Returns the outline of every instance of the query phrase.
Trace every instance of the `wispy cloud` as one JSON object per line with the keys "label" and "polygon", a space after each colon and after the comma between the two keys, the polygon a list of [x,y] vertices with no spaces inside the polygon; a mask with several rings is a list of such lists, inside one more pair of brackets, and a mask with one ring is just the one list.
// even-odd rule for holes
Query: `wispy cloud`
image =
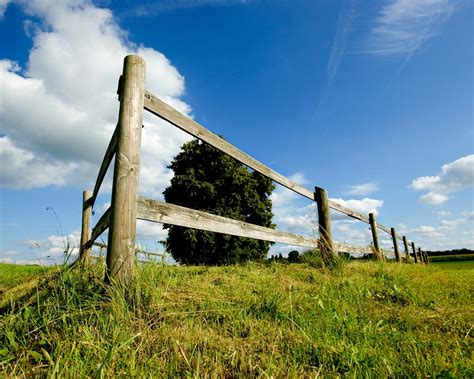
{"label": "wispy cloud", "polygon": [[376,24],[370,33],[368,47],[369,52],[375,55],[405,55],[407,62],[415,52],[419,50],[421,46],[435,35],[439,26],[451,16],[457,7],[457,0],[392,0],[385,5],[381,9],[376,20]]}
{"label": "wispy cloud", "polygon": [[132,13],[137,16],[146,17],[177,10],[180,10],[194,8],[205,6],[216,6],[214,7],[227,6],[237,4],[245,4],[250,2],[252,0],[156,0],[158,1],[153,1],[140,5],[133,9]]}
{"label": "wispy cloud", "polygon": [[313,119],[317,119],[317,118],[322,107],[326,100],[329,89],[338,71],[346,50],[348,38],[350,34],[355,16],[355,0],[345,0],[342,6],[338,17],[335,37],[328,63],[327,70],[327,76],[322,96],[319,101],[314,114]]}
{"label": "wispy cloud", "polygon": [[366,183],[349,186],[349,188],[347,192],[348,195],[357,195],[361,196],[370,194],[375,192],[378,191],[379,187],[377,183],[373,182],[368,182]]}

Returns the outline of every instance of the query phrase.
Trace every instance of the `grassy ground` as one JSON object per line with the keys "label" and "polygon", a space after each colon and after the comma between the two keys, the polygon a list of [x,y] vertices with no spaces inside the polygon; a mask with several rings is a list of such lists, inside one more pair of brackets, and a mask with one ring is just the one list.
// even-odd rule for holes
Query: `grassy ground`
{"label": "grassy ground", "polygon": [[118,376],[163,377],[337,377],[384,377],[415,376],[472,377],[474,373],[474,340],[472,332],[474,308],[474,269],[457,270],[443,263],[429,266],[388,264],[376,262],[352,262],[334,273],[302,264],[292,265],[275,264],[267,265],[251,264],[227,267],[177,267],[144,265],[137,269],[134,285],[125,295],[122,290],[106,288],[102,285],[103,267],[97,266],[87,272],[73,271],[48,272],[39,285],[18,301],[11,300],[1,311],[0,356],[3,374],[7,376],[107,377]]}
{"label": "grassy ground", "polygon": [[17,265],[0,263],[0,307],[5,305],[10,298],[16,298],[22,294],[26,293],[36,285],[39,277],[52,269],[53,268],[34,265]]}

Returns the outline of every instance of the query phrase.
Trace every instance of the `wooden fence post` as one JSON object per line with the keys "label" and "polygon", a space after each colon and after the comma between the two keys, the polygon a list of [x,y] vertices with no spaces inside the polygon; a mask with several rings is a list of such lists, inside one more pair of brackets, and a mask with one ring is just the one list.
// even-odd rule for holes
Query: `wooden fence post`
{"label": "wooden fence post", "polygon": [[92,230],[91,232],[91,222],[92,206],[90,200],[92,197],[92,192],[87,190],[83,191],[82,214],[82,225],[80,246],[79,261],[84,264],[88,264],[91,250],[91,247],[87,246],[86,248],[86,243],[90,242]]}
{"label": "wooden fence post", "polygon": [[397,262],[401,262],[401,258],[399,250],[398,243],[396,235],[396,232],[394,228],[391,228],[391,232],[393,243],[396,260]]}
{"label": "wooden fence post", "polygon": [[403,238],[404,250],[405,248],[406,261],[407,263],[411,261],[410,256],[408,242],[406,238],[406,236],[401,237]]}
{"label": "wooden fence post", "polygon": [[371,229],[373,240],[374,248],[378,259],[383,260],[383,255],[381,250],[380,247],[377,228],[376,218],[374,213],[369,213],[369,221]]}
{"label": "wooden fence post", "polygon": [[426,263],[424,255],[420,247],[418,247],[418,251],[421,263]]}
{"label": "wooden fence post", "polygon": [[332,238],[331,228],[330,209],[328,203],[328,198],[327,193],[325,189],[319,187],[315,187],[314,198],[317,204],[318,214],[318,218],[320,238],[320,243],[323,256],[327,259],[326,263],[330,263],[333,258],[334,252],[334,246]]}
{"label": "wooden fence post", "polygon": [[128,285],[132,277],[135,253],[136,233],[136,220],[141,141],[141,133],[143,118],[145,67],[145,61],[137,55],[128,55],[124,60],[123,73],[119,90],[120,105],[118,126],[118,139],[115,160],[111,207],[111,214],[108,241],[106,281],[114,281]]}
{"label": "wooden fence post", "polygon": [[422,252],[424,253],[425,259],[426,264],[429,264],[429,259],[428,255],[426,251]]}
{"label": "wooden fence post", "polygon": [[415,243],[413,242],[411,242],[411,245],[414,256],[415,263],[418,263],[418,258],[416,252]]}

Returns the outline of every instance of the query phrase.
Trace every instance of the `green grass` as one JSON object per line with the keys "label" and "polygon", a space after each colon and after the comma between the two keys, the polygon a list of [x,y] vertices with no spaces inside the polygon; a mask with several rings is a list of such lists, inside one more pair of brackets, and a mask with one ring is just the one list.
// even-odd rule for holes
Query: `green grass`
{"label": "green grass", "polygon": [[430,262],[438,262],[459,261],[474,261],[474,254],[464,254],[462,255],[455,255],[437,256],[429,257]]}
{"label": "green grass", "polygon": [[138,268],[131,291],[108,288],[102,284],[103,267],[97,265],[91,271],[65,270],[48,273],[31,292],[17,301],[11,300],[2,310],[0,341],[1,367],[5,376],[98,377],[295,377],[424,377],[431,376],[454,377],[472,377],[474,373],[473,353],[474,270],[446,269],[437,265],[385,264],[378,262],[353,262],[333,272],[303,264],[253,264],[225,267],[175,267],[147,264]]}
{"label": "green grass", "polygon": [[435,267],[436,267],[449,270],[474,270],[474,261],[470,260],[463,260],[461,261],[443,261],[429,262]]}
{"label": "green grass", "polygon": [[37,284],[37,280],[39,276],[53,269],[54,268],[35,265],[19,265],[0,263],[0,306],[4,305],[11,298],[15,298],[27,292]]}

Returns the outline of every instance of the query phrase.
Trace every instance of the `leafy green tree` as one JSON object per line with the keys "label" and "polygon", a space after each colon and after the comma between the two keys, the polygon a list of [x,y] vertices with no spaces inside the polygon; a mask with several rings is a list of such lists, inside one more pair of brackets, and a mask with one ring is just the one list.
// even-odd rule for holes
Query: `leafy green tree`
{"label": "leafy green tree", "polygon": [[[272,204],[269,197],[274,188],[271,180],[254,171],[250,171],[247,167],[209,145],[196,140],[183,144],[182,151],[174,158],[169,167],[175,172],[170,185],[163,193],[167,202],[250,223],[268,227],[275,227],[272,223]],[[261,260],[265,258],[270,246],[269,242],[186,228],[172,225],[164,225],[168,230],[167,246],[168,250],[176,261],[183,264],[195,264],[216,265],[231,264],[251,260]]]}

